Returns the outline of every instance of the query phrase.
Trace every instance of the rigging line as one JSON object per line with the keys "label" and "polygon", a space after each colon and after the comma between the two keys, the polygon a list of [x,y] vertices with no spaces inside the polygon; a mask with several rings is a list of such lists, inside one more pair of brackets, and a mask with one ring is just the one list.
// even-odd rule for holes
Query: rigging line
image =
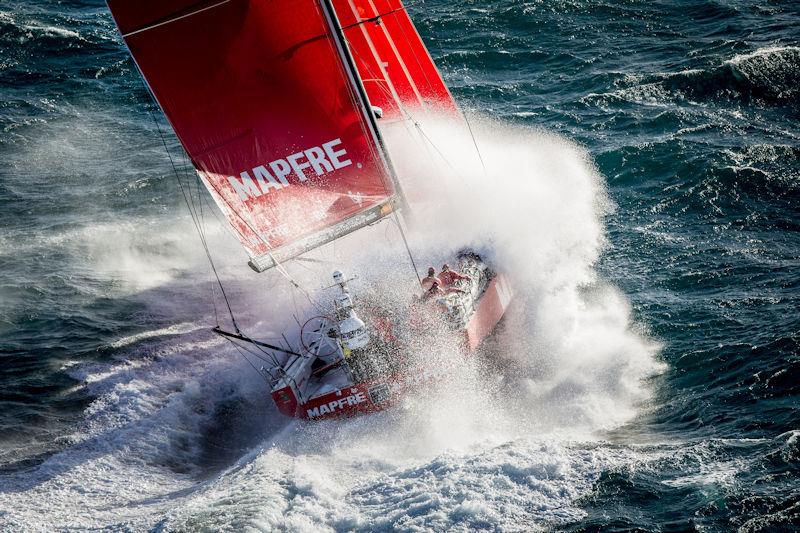
{"label": "rigging line", "polygon": [[405,11],[409,6],[415,6],[420,4],[424,4],[424,0],[420,1],[412,2],[405,4],[401,7],[382,13],[366,19],[362,19],[354,23],[342,27],[343,31],[366,23],[373,22],[379,22],[382,17],[389,16],[401,11]]}
{"label": "rigging line", "polygon": [[222,0],[222,1],[206,7],[196,10],[192,12],[170,18],[127,33],[122,35],[126,39],[131,36],[172,23],[176,21],[181,20],[230,2],[230,0]]}
{"label": "rigging line", "polygon": [[[395,101],[401,113],[408,117],[403,121],[413,121],[416,126],[420,128],[420,132],[424,135],[419,125],[405,106],[399,96],[391,91],[388,86],[390,83],[388,73],[382,72],[384,81],[386,82],[386,86],[380,83],[377,84],[380,90],[382,90],[389,99]],[[400,222],[397,212],[393,211],[395,222],[401,234],[402,239],[411,263],[415,274],[420,284],[422,284],[421,278],[404,230]],[[371,65],[362,59],[362,64],[366,65],[368,71],[372,71]],[[427,141],[432,144],[430,140]]]}
{"label": "rigging line", "polygon": [[245,359],[251,367],[255,370],[257,374],[263,378],[266,382],[266,378],[261,372],[244,354],[240,349],[240,347],[232,341],[230,341],[231,343],[244,360]]}
{"label": "rigging line", "polygon": [[213,281],[210,285],[211,296],[212,300],[215,320],[215,324],[218,328],[220,326],[219,321],[218,311],[216,303],[216,298],[214,290],[214,286]]}
{"label": "rigging line", "polygon": [[[372,38],[368,30],[364,28],[361,28],[362,35],[371,52],[371,59],[375,60],[378,67],[379,73],[375,73],[369,61],[365,61],[357,48],[352,46],[348,39],[348,47],[353,55],[358,57],[362,65],[364,65],[370,74],[370,77],[360,79],[366,88],[366,82],[371,81],[378,84],[380,89],[387,93],[390,100],[399,102],[400,98],[395,88],[385,69],[384,64],[379,57]],[[350,2],[351,8],[356,9],[351,0]],[[384,87],[382,83],[386,84]]]}
{"label": "rigging line", "polygon": [[[407,117],[403,122],[411,121],[419,131],[422,136],[427,143],[423,145],[428,153],[428,144],[435,150],[444,162],[461,181],[465,183],[467,182],[460,173],[450,162],[423,130],[421,124],[415,119],[411,113],[405,106],[399,96],[395,97],[387,86],[381,83],[377,83],[377,85],[389,99],[395,101],[401,113]],[[409,245],[405,232],[398,217],[397,212],[393,212],[396,224],[401,234],[402,239],[416,276],[421,285],[422,283],[418,268]],[[374,77],[371,65],[362,58],[362,62]],[[385,74],[383,80],[387,85],[391,82],[388,79],[388,74]],[[478,154],[486,174],[486,169],[479,150]],[[408,42],[408,39],[403,29],[404,36]],[[470,133],[473,133],[470,126]],[[477,151],[477,142],[475,145]],[[473,143],[475,139],[473,135]],[[429,80],[425,79],[430,84]]]}
{"label": "rigging line", "polygon": [[[274,353],[268,352],[259,346],[257,341],[255,341],[244,335],[239,335],[235,337],[250,343],[253,346],[259,349],[269,359],[265,359],[264,357],[248,348],[237,343],[228,335],[221,335],[236,346],[244,350],[261,361],[272,365],[278,368],[282,368],[281,364],[278,360]],[[292,355],[298,355],[297,353]]]}
{"label": "rigging line", "polygon": [[[198,200],[201,222],[200,226],[203,234],[203,239],[207,241],[207,238],[205,228],[205,218],[203,208],[203,197],[201,189],[201,185],[199,175],[195,172],[198,196]],[[210,288],[212,303],[214,311],[216,326],[219,327],[219,321],[217,305],[213,279],[210,279],[209,288]]]}
{"label": "rigging line", "polygon": [[[270,361],[274,366],[278,367],[282,366],[278,361],[274,353],[266,351],[266,349],[249,337],[245,335],[240,333],[240,336],[250,342],[252,346],[253,346],[268,357],[269,357]],[[253,353],[253,355],[264,361],[264,359],[256,354],[248,350],[248,352]],[[246,350],[248,348],[241,347]]]}
{"label": "rigging line", "polygon": [[[195,170],[193,166],[190,167],[186,151],[182,149],[180,153],[183,159],[184,169],[188,181],[187,186],[190,192],[191,198],[191,174],[194,174],[195,180],[195,187],[197,194],[197,203],[194,208],[196,215],[199,210],[199,229],[202,236],[202,241],[207,244],[205,216],[203,208],[203,200],[202,187],[199,175]],[[217,328],[219,326],[219,322],[216,299],[214,288],[214,281],[210,278],[210,290]],[[213,270],[209,269],[212,274]]]}
{"label": "rigging line", "polygon": [[[361,62],[361,64],[365,66],[369,73],[375,80],[376,84],[380,90],[384,92],[388,99],[395,102],[402,114],[405,114],[406,118],[401,120],[410,120],[413,118],[403,104],[402,101],[396,91],[390,90],[389,85],[393,85],[388,75],[388,72],[381,70],[380,75],[376,74],[369,63],[358,51],[355,47],[350,47],[356,57],[358,57]],[[376,60],[379,59],[375,53],[373,56]],[[385,83],[378,83],[381,81]]]}
{"label": "rigging line", "polygon": [[[423,67],[417,54],[412,54],[417,65],[420,70],[421,70],[429,89],[432,89],[433,85],[428,77],[427,73],[424,67]],[[403,33],[403,37],[406,41],[407,45],[413,49],[413,45],[410,40],[407,34],[403,25],[400,25],[401,31]],[[430,57],[429,53],[423,42],[423,48],[426,54]],[[433,63],[432,57],[430,62]],[[416,84],[412,79],[412,83]],[[410,20],[410,15],[407,14]],[[420,42],[422,41],[420,37]],[[412,26],[413,28],[413,21]],[[435,69],[435,63],[434,66]]]}
{"label": "rigging line", "polygon": [[346,30],[368,23],[372,22],[376,22],[380,23],[380,19],[385,16],[388,16],[405,9],[404,7],[400,7],[384,13],[365,19],[361,19],[354,23],[350,24],[346,26],[342,26],[342,30]]}
{"label": "rigging line", "polygon": [[[222,227],[231,235],[238,239],[231,228],[230,224],[220,218],[218,211],[221,213],[221,209],[217,205],[212,203],[211,194],[199,194],[207,207],[207,211],[213,215],[217,222]],[[207,188],[199,173],[196,173],[197,178],[201,185]]]}
{"label": "rigging line", "polygon": [[[179,152],[181,159],[182,166],[181,171],[186,179],[186,187],[191,205],[190,212],[194,213],[195,218],[198,222],[196,225],[203,245],[207,248],[207,239],[205,227],[205,220],[203,208],[203,197],[200,182],[199,175],[190,164],[189,159],[185,150],[180,147]],[[213,277],[210,281],[210,290],[216,325],[219,326],[219,319]],[[197,183],[196,187],[192,187],[192,175],[193,173]],[[213,276],[213,271],[209,266],[209,274]],[[193,192],[193,188],[197,195],[196,202]]]}
{"label": "rigging line", "polygon": [[240,349],[244,350],[261,361],[278,367],[282,366],[278,362],[276,357],[272,354],[265,351],[256,345],[254,344],[257,348],[269,358],[267,360],[262,356],[248,348],[237,343],[232,339],[229,338],[228,340],[239,347]]}
{"label": "rigging line", "polygon": [[[320,309],[319,305],[312,299],[308,291],[302,287],[290,274],[277,259],[272,252],[270,244],[256,228],[230,204],[226,198],[209,179],[207,184],[227,206],[232,213],[240,219],[267,248],[267,254],[273,262],[276,268],[292,285],[303,293],[312,305]],[[213,265],[209,251],[202,232],[198,229],[208,257],[213,269],[216,275],[216,269]],[[194,214],[183,190],[182,183],[178,180],[182,190],[193,220],[197,227],[197,222]],[[220,281],[220,287],[227,304],[235,327],[239,333],[227,298]],[[160,127],[156,121],[156,125],[162,138],[162,142],[166,145]],[[167,152],[174,169],[175,171],[175,166],[168,149]],[[355,100],[352,88],[349,88],[351,92],[351,98]],[[152,99],[154,98],[146,86],[145,88]],[[366,129],[362,124],[362,129],[366,137]],[[151,114],[155,122],[155,117],[151,109]],[[145,84],[143,78],[141,83]]]}
{"label": "rigging line", "polygon": [[341,64],[350,82],[347,87],[352,102],[359,111],[364,120],[360,121],[361,129],[365,138],[374,141],[369,143],[369,148],[375,159],[381,163],[385,172],[380,173],[379,177],[386,190],[394,189],[395,195],[399,198],[402,205],[407,205],[407,201],[397,177],[393,164],[371,106],[368,94],[359,73],[358,68],[345,32],[342,27],[335,8],[331,0],[320,0],[329,27],[331,40],[335,45],[338,52]]}
{"label": "rigging line", "polygon": [[[216,210],[209,200],[210,195],[201,194],[204,186],[203,182],[198,171],[192,170],[197,181],[198,199],[202,221],[201,227],[205,225],[204,213],[202,204],[205,203],[208,207],[208,211],[210,211],[218,223],[227,228],[227,226],[219,217]],[[212,302],[214,310],[216,324],[219,328],[219,322],[216,297],[215,293],[213,279],[210,286],[212,297]],[[203,236],[204,240],[207,240],[205,228],[203,230]],[[213,273],[212,269],[209,270]]]}
{"label": "rigging line", "polygon": [[459,179],[465,184],[467,183],[466,180],[436,145],[428,136],[424,131],[418,121],[414,121],[415,125],[427,142],[431,145],[441,158]]}
{"label": "rigging line", "polygon": [[[394,100],[402,114],[405,115],[406,119],[412,122],[427,142],[435,149],[438,154],[447,165],[462,182],[466,181],[457,169],[454,167],[423,130],[421,125],[414,117],[406,106],[405,106],[400,98],[396,98],[387,87],[379,83],[377,85],[389,99]],[[370,65],[362,59],[362,63],[365,64],[374,77],[374,74]],[[483,160],[479,152],[477,153],[483,165]],[[389,82],[385,77],[384,81]]]}
{"label": "rigging line", "polygon": [[[218,188],[209,180],[207,183],[219,197],[228,207],[233,214],[237,216],[254,235],[264,244],[267,249],[267,254],[273,262],[277,271],[285,278],[296,288],[302,292],[313,306],[320,310],[319,306],[311,297],[309,292],[305,289],[290,275],[281,262],[273,255],[271,247],[269,243],[263,236],[247,219],[232,206]],[[207,254],[210,260],[210,253],[207,248]],[[220,283],[220,287],[224,295],[224,290]],[[226,304],[228,303],[226,297]]]}
{"label": "rigging line", "polygon": [[[479,147],[470,122],[468,118],[464,112],[456,106],[456,108],[466,124],[473,142],[474,146],[482,167],[485,178],[488,178],[488,173],[483,156]],[[427,83],[432,87],[432,86],[425,70],[421,64],[418,57],[415,54],[414,57],[425,78]],[[407,34],[404,27],[401,26],[401,30],[406,41],[409,46],[411,45]],[[429,57],[435,68],[435,64],[426,48],[426,53],[428,53]]]}
{"label": "rigging line", "polygon": [[269,361],[263,358],[261,355],[254,352],[250,349],[244,346],[237,343],[231,339],[227,339],[240,350],[246,352],[260,361],[264,363],[272,364],[272,361]]}
{"label": "rigging line", "polygon": [[304,295],[309,302],[314,307],[320,312],[324,314],[324,311],[320,305],[311,297],[310,293],[293,278],[283,264],[278,261],[270,251],[269,255],[275,265],[276,270],[280,273],[297,289]]}
{"label": "rigging line", "polygon": [[[165,138],[152,107],[148,105],[148,109],[161,139],[162,143],[170,161],[172,168],[193,222],[196,228],[207,257],[219,285],[231,318],[232,323],[238,334],[239,329],[228,298],[226,294],[222,283],[213,261],[211,254],[204,236],[199,228],[198,222],[195,214],[192,210],[190,203],[171,154],[168,148]],[[145,84],[142,77],[141,82],[151,99],[151,104],[154,97]]]}
{"label": "rigging line", "polygon": [[400,231],[400,233],[410,260],[415,274],[421,286],[422,284],[422,280],[411,250],[408,243],[405,232],[400,222],[399,217],[395,211],[394,214],[395,221]]}
{"label": "rigging line", "polygon": [[[382,91],[386,97],[395,102],[402,116],[401,121],[405,123],[405,127],[408,128],[408,121],[413,122],[420,132],[426,139],[429,144],[433,145],[432,141],[426,136],[422,130],[420,125],[413,116],[409,110],[405,106],[398,94],[392,92],[389,88],[390,81],[387,73],[382,71],[382,80],[387,84],[377,83],[378,88]],[[377,77],[373,70],[371,65],[354,49],[356,53],[373,77]],[[422,143],[427,152],[430,154],[427,144]],[[456,170],[450,165],[454,171]],[[440,151],[440,156],[443,158]],[[437,163],[433,161],[435,165]],[[460,179],[464,180],[459,176]]]}
{"label": "rigging line", "polygon": [[479,147],[470,122],[468,118],[464,112],[460,112],[466,124],[473,142],[474,146],[482,167],[484,175],[484,177],[488,179],[488,173],[487,168],[484,161],[483,156]]}

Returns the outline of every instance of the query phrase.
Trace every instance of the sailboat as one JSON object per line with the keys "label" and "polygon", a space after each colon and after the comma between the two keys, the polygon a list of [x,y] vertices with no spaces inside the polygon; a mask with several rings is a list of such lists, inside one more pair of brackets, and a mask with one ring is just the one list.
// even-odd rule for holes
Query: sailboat
{"label": "sailboat", "polygon": [[[393,153],[393,146],[415,135],[415,142],[429,142],[417,118],[432,115],[465,121],[400,0],[107,0],[117,27],[149,90],[171,126],[198,175],[248,255],[250,268],[260,273],[275,268],[299,289],[284,265],[311,251],[359,230],[392,218],[400,229],[415,275],[421,281],[402,226],[412,217],[405,176],[414,169]],[[231,311],[234,332],[215,327],[216,332],[232,341],[249,343],[268,356],[271,363],[260,368],[279,411],[288,416],[314,420],[380,411],[446,377],[449,365],[429,357],[414,358],[408,335],[423,339],[432,320],[442,325],[468,355],[492,332],[505,313],[513,296],[509,282],[472,250],[462,250],[455,259],[460,283],[413,297],[400,318],[373,302],[369,305],[352,290],[353,279],[338,271],[333,273],[331,306],[307,319],[299,331],[297,347],[254,340],[240,330]]]}

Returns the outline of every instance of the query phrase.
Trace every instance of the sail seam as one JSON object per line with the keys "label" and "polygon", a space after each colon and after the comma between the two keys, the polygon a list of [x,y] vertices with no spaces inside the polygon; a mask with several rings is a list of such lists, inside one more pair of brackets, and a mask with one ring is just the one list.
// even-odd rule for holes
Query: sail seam
{"label": "sail seam", "polygon": [[[388,90],[391,91],[391,97],[395,100],[398,105],[401,105],[401,99],[386,69],[383,65],[383,61],[379,55],[371,38],[368,31],[362,25],[361,31],[365,41],[369,48],[383,77],[382,81],[386,83]],[[353,4],[352,0],[349,0],[348,4],[354,14],[357,14],[357,10]],[[365,65],[369,68],[368,62],[364,61]],[[362,83],[367,80],[362,79]],[[380,14],[379,16],[375,18],[380,18]]]}
{"label": "sail seam", "polygon": [[122,35],[125,38],[150,30],[163,26],[200,13],[230,2],[232,0],[222,0],[222,1],[207,7],[176,17],[148,26],[139,29]]}
{"label": "sail seam", "polygon": [[[399,65],[406,77],[412,90],[423,107],[427,107],[424,99],[418,87],[416,82],[407,67],[403,58],[394,42],[392,37],[384,24],[381,29],[391,49],[394,54]],[[369,0],[369,3],[373,10],[378,11],[373,1]],[[426,75],[426,81],[429,82]]]}

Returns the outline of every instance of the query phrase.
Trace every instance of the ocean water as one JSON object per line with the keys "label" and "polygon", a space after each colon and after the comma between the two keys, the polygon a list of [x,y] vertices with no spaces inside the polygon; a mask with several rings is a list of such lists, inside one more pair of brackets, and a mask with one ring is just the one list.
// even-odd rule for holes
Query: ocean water
{"label": "ocean water", "polygon": [[[410,237],[422,258],[439,261],[444,250],[461,242],[487,247],[515,282],[516,302],[491,346],[437,391],[375,416],[315,424],[286,420],[274,410],[264,384],[237,351],[208,331],[217,319],[208,267],[157,130],[163,128],[102,1],[4,0],[0,5],[0,531],[467,531],[794,531],[800,528],[800,122],[800,3],[789,1],[443,1],[409,2],[411,14],[456,98],[471,117],[487,173],[463,155],[473,146],[444,124],[425,125],[457,173],[438,176],[449,197]],[[205,231],[242,326],[252,334],[273,339],[304,305],[279,276],[254,274],[188,173],[181,174],[206,211]],[[319,253],[326,266],[293,265],[291,273],[313,288],[332,264],[343,264],[368,280],[397,278],[397,234],[379,225],[372,233]],[[186,166],[173,136],[165,141],[179,166]]]}

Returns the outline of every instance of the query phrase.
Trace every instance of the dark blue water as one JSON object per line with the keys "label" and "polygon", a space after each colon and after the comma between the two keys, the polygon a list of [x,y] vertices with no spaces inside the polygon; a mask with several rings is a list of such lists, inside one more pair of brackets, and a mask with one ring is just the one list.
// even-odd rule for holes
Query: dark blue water
{"label": "dark blue water", "polygon": [[[640,382],[648,392],[630,405],[616,407],[614,391],[604,393],[605,409],[634,410],[622,423],[606,425],[586,438],[511,439],[455,450],[437,441],[430,455],[411,453],[398,463],[371,454],[369,422],[357,422],[347,430],[366,439],[357,448],[364,462],[344,465],[326,430],[289,426],[274,415],[258,377],[204,329],[211,319],[206,268],[150,112],[152,107],[103,3],[94,1],[4,1],[0,7],[0,529],[43,531],[70,527],[126,530],[267,529],[309,530],[444,529],[607,531],[794,531],[800,526],[800,146],[800,3],[789,1],[429,1],[412,6],[415,22],[461,106],[500,118],[512,128],[540,127],[572,139],[588,150],[616,207],[603,218],[606,242],[594,270],[631,304],[631,329],[661,348],[644,356],[664,365]],[[226,276],[248,278],[230,290],[240,303],[265,287],[234,260]],[[239,253],[219,228],[219,247]],[[394,431],[391,417],[378,426],[385,435]],[[371,472],[359,483],[356,471]]]}

